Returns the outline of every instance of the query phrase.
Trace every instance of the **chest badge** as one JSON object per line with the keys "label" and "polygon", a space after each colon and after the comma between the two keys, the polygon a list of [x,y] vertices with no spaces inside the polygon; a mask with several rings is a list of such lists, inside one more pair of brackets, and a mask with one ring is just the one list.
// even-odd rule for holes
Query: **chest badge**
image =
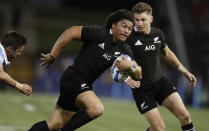
{"label": "chest badge", "polygon": [[120,55],[121,52],[115,52],[114,55]]}
{"label": "chest badge", "polygon": [[113,56],[116,57],[117,57],[122,53],[120,52],[115,52]]}
{"label": "chest badge", "polygon": [[154,39],[154,43],[161,43],[160,39],[158,38],[160,37],[155,37]]}

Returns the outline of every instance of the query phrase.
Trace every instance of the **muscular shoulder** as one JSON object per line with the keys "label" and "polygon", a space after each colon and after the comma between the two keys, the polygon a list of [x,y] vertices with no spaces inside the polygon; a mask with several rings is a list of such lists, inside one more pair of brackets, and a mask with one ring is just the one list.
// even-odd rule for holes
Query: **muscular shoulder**
{"label": "muscular shoulder", "polygon": [[90,26],[84,26],[83,25],[82,30],[91,30],[98,31],[104,28],[100,27],[102,26],[92,25]]}
{"label": "muscular shoulder", "polygon": [[103,35],[106,34],[107,30],[103,27],[97,26],[93,25],[95,26],[83,26],[82,29],[82,40],[86,41],[87,40],[100,39],[105,36]]}
{"label": "muscular shoulder", "polygon": [[100,34],[105,32],[105,28],[100,26],[92,25],[94,26],[83,26],[82,29],[83,34],[84,33],[88,33],[95,34],[95,35],[99,33]]}
{"label": "muscular shoulder", "polygon": [[153,35],[158,35],[164,40],[165,40],[165,36],[162,30],[158,28],[154,27],[152,27],[151,30],[150,34]]}

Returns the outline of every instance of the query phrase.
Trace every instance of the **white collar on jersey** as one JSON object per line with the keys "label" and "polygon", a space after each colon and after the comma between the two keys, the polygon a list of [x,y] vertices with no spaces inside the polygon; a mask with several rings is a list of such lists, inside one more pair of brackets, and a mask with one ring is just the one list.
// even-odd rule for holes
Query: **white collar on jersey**
{"label": "white collar on jersey", "polygon": [[4,48],[1,43],[0,41],[0,48],[4,51],[2,52],[3,54],[4,59],[3,57],[4,61],[5,59],[5,64],[8,65],[11,63],[8,61],[6,53]]}
{"label": "white collar on jersey", "polygon": [[138,31],[135,25],[134,27],[134,31],[138,32],[136,31]]}
{"label": "white collar on jersey", "polygon": [[112,30],[110,28],[110,34],[112,34]]}

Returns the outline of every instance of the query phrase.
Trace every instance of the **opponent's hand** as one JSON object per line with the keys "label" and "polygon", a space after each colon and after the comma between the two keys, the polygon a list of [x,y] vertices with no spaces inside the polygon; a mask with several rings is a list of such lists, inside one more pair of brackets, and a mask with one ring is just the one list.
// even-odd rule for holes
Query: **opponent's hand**
{"label": "opponent's hand", "polygon": [[32,93],[32,87],[31,86],[27,84],[23,84],[23,89],[22,87],[21,92],[28,96]]}
{"label": "opponent's hand", "polygon": [[196,83],[197,81],[195,76],[189,72],[185,72],[184,74],[192,85],[194,88],[196,85]]}
{"label": "opponent's hand", "polygon": [[128,70],[132,67],[132,63],[127,59],[129,58],[126,58],[123,54],[122,56],[123,60],[118,60],[114,63],[117,68],[118,66],[119,70],[118,71],[124,70]]}
{"label": "opponent's hand", "polygon": [[44,66],[47,67],[55,61],[55,58],[53,56],[52,57],[50,53],[46,54],[41,53],[41,55],[40,62],[41,60],[40,66]]}
{"label": "opponent's hand", "polygon": [[127,85],[134,89],[137,88],[141,87],[140,86],[140,81],[136,81],[134,80],[130,77],[129,76],[125,82]]}

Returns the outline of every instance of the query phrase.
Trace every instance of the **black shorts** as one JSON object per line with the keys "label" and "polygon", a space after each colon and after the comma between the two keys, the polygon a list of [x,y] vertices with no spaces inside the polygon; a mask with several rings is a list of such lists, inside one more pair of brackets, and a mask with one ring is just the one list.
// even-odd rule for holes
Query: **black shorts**
{"label": "black shorts", "polygon": [[75,112],[79,110],[78,109],[75,104],[76,97],[81,93],[90,90],[92,90],[92,86],[85,81],[80,78],[79,78],[72,74],[69,74],[65,72],[62,77],[60,81],[60,95],[57,102],[57,105],[61,107],[66,110],[73,111]]}
{"label": "black shorts", "polygon": [[132,89],[132,91],[137,107],[141,114],[143,114],[152,109],[157,107],[157,104],[162,105],[163,101],[171,94],[177,91],[174,85],[167,79],[163,77],[159,80],[151,84],[147,85],[141,85],[141,87],[136,89]]}

